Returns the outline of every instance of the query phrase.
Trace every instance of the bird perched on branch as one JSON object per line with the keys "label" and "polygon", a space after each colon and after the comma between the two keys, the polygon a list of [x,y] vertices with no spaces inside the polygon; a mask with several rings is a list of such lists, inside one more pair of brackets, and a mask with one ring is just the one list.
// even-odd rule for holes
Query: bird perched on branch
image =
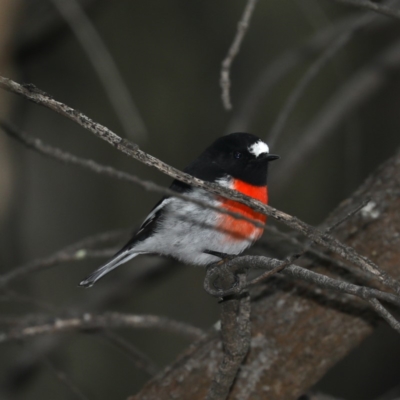
{"label": "bird perched on branch", "polygon": [[[108,262],[95,271],[80,283],[81,286],[89,287],[112,270],[140,254],[156,254],[173,257],[185,263],[197,265],[208,265],[221,260],[224,255],[238,255],[251,245],[262,235],[263,229],[244,219],[238,219],[231,215],[193,203],[177,197],[164,197],[152,210],[131,240]],[[269,163],[280,157],[269,153],[268,145],[256,136],[246,133],[234,133],[218,139],[183,171],[197,178],[229,188],[268,204],[267,176]],[[217,207],[243,216],[252,220],[265,223],[266,216],[241,203],[210,193],[205,190],[175,180],[170,187],[174,191]]]}

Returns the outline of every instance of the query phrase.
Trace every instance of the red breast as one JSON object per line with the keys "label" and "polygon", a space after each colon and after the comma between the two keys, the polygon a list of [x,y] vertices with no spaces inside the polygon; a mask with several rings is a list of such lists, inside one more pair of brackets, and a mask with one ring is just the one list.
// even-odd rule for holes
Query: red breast
{"label": "red breast", "polygon": [[[225,214],[221,219],[221,221],[218,227],[221,231],[228,232],[227,241],[240,241],[246,239],[256,240],[262,235],[263,229],[252,224],[248,221],[237,219],[232,216]],[[268,191],[267,186],[258,186],[252,185],[240,180],[234,179],[233,182],[232,189],[258,200],[268,205]],[[265,223],[267,218],[264,214],[261,214],[253,210],[249,207],[241,203],[228,199],[222,199],[222,207],[232,212],[238,213],[248,218]]]}

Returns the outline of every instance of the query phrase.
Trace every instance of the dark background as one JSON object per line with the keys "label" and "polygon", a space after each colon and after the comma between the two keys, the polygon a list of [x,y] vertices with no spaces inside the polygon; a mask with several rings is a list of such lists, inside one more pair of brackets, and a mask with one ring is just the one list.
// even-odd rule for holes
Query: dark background
{"label": "dark background", "polygon": [[[234,36],[245,1],[119,1],[86,1],[87,11],[115,61],[147,127],[147,140],[139,140],[133,131],[127,136],[110,105],[104,90],[78,41],[64,24],[50,1],[21,1],[14,17],[8,20],[13,32],[7,49],[10,61],[6,72],[18,81],[33,83],[59,100],[81,111],[119,134],[139,143],[144,150],[166,162],[181,169],[217,137],[231,130],[244,129],[268,140],[268,133],[284,102],[315,56],[302,63],[273,90],[265,94],[250,123],[245,126],[232,122],[257,78],[282,52],[301,46],[309,38],[348,15],[361,12],[329,1],[297,0],[259,1],[240,52],[231,67],[233,111],[226,113],[221,103],[219,81],[220,67]],[[303,130],[335,91],[400,37],[400,22],[388,19],[378,28],[360,30],[320,73],[305,92],[272,151],[283,158],[270,169],[270,204],[313,225],[318,225],[335,206],[344,199],[382,162],[393,154],[400,141],[399,97],[400,79],[394,70],[388,82],[347,117],[313,155],[304,160],[288,183],[279,187],[273,175],[302,141]],[[4,163],[0,194],[6,202],[0,210],[0,274],[33,259],[42,257],[90,235],[119,228],[131,229],[140,223],[160,196],[137,187],[44,158],[3,137],[0,155]],[[68,374],[88,397],[97,399],[124,398],[138,390],[148,378],[146,374],[135,369],[129,359],[96,335],[75,334],[66,336],[49,355],[52,361]],[[156,279],[132,287],[129,295],[105,305],[98,310],[165,315],[207,329],[218,319],[218,303],[201,288],[205,270],[166,262],[167,273]],[[2,93],[4,104],[14,104],[7,117],[27,132],[63,149],[165,185],[169,185],[169,178],[129,158],[61,116],[11,95]],[[374,335],[323,379],[318,389],[348,399],[372,399],[397,384],[400,361],[399,337],[383,325]],[[56,307],[54,313],[89,307],[96,297],[138,268],[144,268],[159,262],[157,257],[136,258],[87,291],[77,287],[78,282],[104,260],[94,260],[65,264],[29,275],[11,284],[14,290]],[[30,358],[45,347],[47,338],[0,346],[0,368],[4,394],[13,399],[58,398],[75,398],[56,378],[47,365],[40,361],[35,368],[25,368]],[[124,330],[123,335],[162,366],[170,362],[188,343],[174,336],[158,332]],[[6,316],[48,312],[32,303],[1,301],[1,314]]]}

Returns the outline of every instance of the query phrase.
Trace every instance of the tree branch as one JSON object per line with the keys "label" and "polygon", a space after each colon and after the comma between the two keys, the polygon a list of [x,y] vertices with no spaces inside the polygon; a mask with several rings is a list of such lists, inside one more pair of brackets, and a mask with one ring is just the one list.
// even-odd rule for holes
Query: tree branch
{"label": "tree branch", "polygon": [[[251,340],[250,323],[250,295],[246,290],[239,295],[227,298],[222,301],[221,310],[221,335],[223,350],[223,358],[219,366],[219,370],[212,381],[206,400],[225,400],[227,397],[239,369],[249,349]],[[246,280],[245,274],[241,274],[238,279]]]}
{"label": "tree branch", "polygon": [[222,65],[220,80],[220,85],[222,89],[222,101],[224,106],[226,110],[232,109],[232,106],[230,96],[230,88],[231,84],[230,77],[230,71],[231,65],[234,59],[238,53],[240,49],[241,44],[243,40],[247,30],[253,13],[258,0],[247,0],[246,6],[242,16],[238,24],[237,32],[233,41],[228,51],[227,57],[223,60]]}

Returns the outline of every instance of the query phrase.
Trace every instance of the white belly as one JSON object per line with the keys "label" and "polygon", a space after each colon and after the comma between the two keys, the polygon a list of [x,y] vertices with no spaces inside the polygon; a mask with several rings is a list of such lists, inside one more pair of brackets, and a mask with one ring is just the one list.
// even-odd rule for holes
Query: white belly
{"label": "white belly", "polygon": [[[223,253],[236,255],[242,252],[251,245],[255,238],[248,240],[227,240],[225,233],[215,228],[219,225],[221,214],[216,211],[203,208],[193,203],[189,203],[179,199],[175,199],[166,204],[164,211],[164,216],[160,219],[157,231],[153,236],[139,243],[135,246],[134,251],[140,252],[153,253],[174,257],[186,263],[198,265],[207,265],[219,261],[218,257],[203,252],[206,250],[211,250]],[[204,191],[199,194],[191,196],[202,201],[205,201],[214,206],[218,206],[221,204],[213,198],[215,197]]]}

